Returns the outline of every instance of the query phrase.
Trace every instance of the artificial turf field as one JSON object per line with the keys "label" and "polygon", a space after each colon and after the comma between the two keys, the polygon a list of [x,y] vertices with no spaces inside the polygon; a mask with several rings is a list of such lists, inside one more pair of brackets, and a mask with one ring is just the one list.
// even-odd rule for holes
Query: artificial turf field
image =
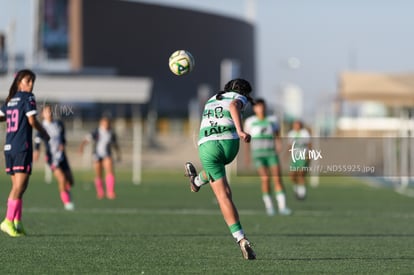
{"label": "artificial turf field", "polygon": [[[25,195],[23,218],[28,236],[19,238],[11,238],[0,231],[0,274],[214,274],[414,274],[414,199],[396,193],[389,189],[371,187],[354,178],[323,177],[318,188],[310,188],[307,201],[298,201],[294,199],[289,182],[286,182],[288,203],[295,213],[288,217],[277,216],[269,217],[264,214],[258,178],[250,177],[232,177],[233,196],[240,213],[242,224],[257,253],[257,261],[245,261],[224,223],[209,186],[203,187],[199,193],[191,193],[182,172],[172,173],[144,172],[142,185],[132,185],[128,172],[119,172],[116,188],[118,197],[115,201],[96,200],[90,172],[75,172],[77,183],[73,191],[77,209],[73,212],[65,212],[62,207],[55,183],[45,185],[42,172],[35,172],[32,176],[30,185]],[[10,179],[2,173],[0,180],[0,215],[4,217]]]}

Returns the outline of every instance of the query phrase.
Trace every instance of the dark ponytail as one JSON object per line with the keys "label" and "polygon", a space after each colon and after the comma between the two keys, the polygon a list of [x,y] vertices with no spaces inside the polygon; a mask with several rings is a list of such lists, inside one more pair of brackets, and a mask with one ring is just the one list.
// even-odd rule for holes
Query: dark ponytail
{"label": "dark ponytail", "polygon": [[6,104],[13,98],[18,91],[18,86],[21,80],[27,76],[34,82],[36,78],[36,75],[31,70],[25,69],[23,70],[21,70],[17,73],[16,74],[14,79],[11,85],[9,90],[9,94],[6,99]]}
{"label": "dark ponytail", "polygon": [[223,94],[227,92],[224,91],[221,91],[217,93],[216,96],[216,100],[222,100],[223,98]]}
{"label": "dark ponytail", "polygon": [[250,84],[247,80],[239,78],[230,81],[225,85],[224,90],[224,91],[219,92],[216,96],[216,100],[220,100],[224,97],[223,96],[224,93],[232,91],[240,94],[246,97],[251,104],[255,103],[253,99],[250,95],[252,89]]}

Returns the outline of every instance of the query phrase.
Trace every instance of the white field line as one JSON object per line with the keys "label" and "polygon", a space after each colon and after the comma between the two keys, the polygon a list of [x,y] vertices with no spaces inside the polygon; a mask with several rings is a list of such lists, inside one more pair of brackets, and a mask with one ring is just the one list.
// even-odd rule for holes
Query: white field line
{"label": "white field line", "polygon": [[[74,213],[93,214],[116,214],[114,215],[123,214],[132,214],[167,215],[220,215],[219,210],[197,209],[156,209],[134,208],[84,208],[80,209],[75,209]],[[56,213],[67,212],[60,208],[56,208],[34,207],[24,208],[24,212],[39,213]]]}
{"label": "white field line", "polygon": [[[97,214],[120,215],[184,215],[191,215],[212,216],[221,215],[220,210],[206,209],[151,209],[129,208],[83,208],[81,209],[75,209],[74,214]],[[364,211],[357,212],[351,211],[338,212],[332,213],[332,211],[320,211],[298,210],[293,213],[293,217],[297,216],[304,217],[326,217],[337,216],[348,217],[364,215]],[[66,211],[61,208],[27,207],[29,208],[24,208],[24,212],[29,213],[61,213]],[[384,212],[380,215],[392,218],[399,218],[414,219],[414,213]],[[260,215],[264,216],[265,215],[264,211],[250,210],[240,210],[240,215],[245,216]],[[290,217],[282,217],[286,219]]]}

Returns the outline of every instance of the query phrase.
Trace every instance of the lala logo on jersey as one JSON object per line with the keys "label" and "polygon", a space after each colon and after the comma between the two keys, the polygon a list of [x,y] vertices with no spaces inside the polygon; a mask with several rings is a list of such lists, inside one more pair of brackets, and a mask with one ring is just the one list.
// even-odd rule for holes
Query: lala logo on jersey
{"label": "lala logo on jersey", "polygon": [[228,131],[231,129],[225,126],[216,126],[218,127],[213,127],[208,130],[205,130],[204,133],[205,137],[208,137],[215,134],[221,134],[226,131]]}
{"label": "lala logo on jersey", "polygon": [[209,137],[209,136],[217,134],[221,134],[226,131],[229,131],[230,129],[229,127],[225,126],[217,126],[217,122],[210,121],[211,127],[212,128],[208,128],[210,129],[204,131],[204,135],[205,137]]}

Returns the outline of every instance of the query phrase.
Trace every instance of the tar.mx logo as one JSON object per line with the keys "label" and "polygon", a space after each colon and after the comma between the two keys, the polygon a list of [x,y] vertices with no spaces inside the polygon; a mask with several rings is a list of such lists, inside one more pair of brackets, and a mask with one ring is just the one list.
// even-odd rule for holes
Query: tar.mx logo
{"label": "tar.mx logo", "polygon": [[289,152],[291,152],[291,155],[293,163],[294,163],[298,160],[315,160],[322,159],[322,155],[321,150],[310,149],[306,148],[295,148],[295,140],[292,144],[292,146],[290,150],[289,148]]}
{"label": "tar.mx logo", "polygon": [[49,106],[51,111],[53,115],[54,116],[58,118],[61,117],[67,117],[73,115],[74,115],[74,111],[73,106],[66,104],[50,104],[45,101],[43,103],[42,110],[45,106]]}

